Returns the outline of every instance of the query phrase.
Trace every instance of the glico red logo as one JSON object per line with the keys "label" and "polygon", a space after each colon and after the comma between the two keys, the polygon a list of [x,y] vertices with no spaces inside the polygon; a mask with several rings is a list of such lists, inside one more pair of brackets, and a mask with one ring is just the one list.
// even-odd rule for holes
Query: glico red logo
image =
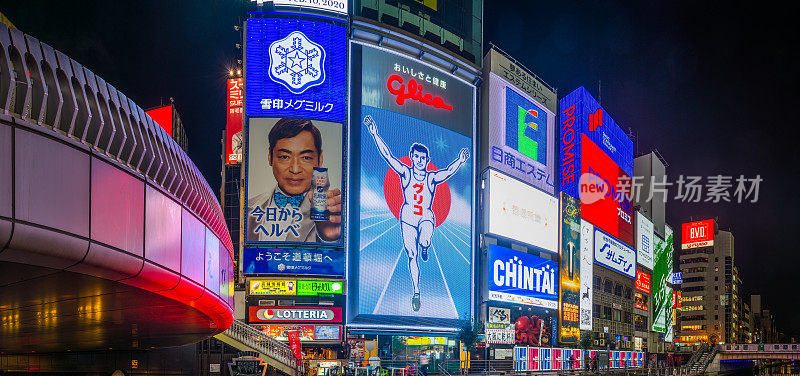
{"label": "glico red logo", "polygon": [[[403,105],[406,99],[415,100],[427,105],[437,108],[441,108],[449,111],[453,109],[451,105],[445,103],[441,97],[435,97],[429,93],[423,93],[423,86],[418,84],[413,78],[408,81],[407,85],[404,83],[403,78],[398,75],[394,74],[387,79],[387,87],[390,93],[394,94],[396,97],[396,103],[399,105]],[[395,86],[395,82],[400,85]]]}

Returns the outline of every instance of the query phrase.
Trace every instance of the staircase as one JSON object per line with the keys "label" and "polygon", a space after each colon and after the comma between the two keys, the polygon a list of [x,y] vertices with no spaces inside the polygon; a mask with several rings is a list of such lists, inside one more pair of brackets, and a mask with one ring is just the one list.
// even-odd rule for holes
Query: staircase
{"label": "staircase", "polygon": [[238,320],[233,320],[233,324],[225,331],[215,336],[219,340],[242,351],[255,352],[270,366],[289,376],[298,376],[303,373],[302,364],[294,356],[289,346]]}
{"label": "staircase", "polygon": [[714,358],[720,350],[719,344],[712,347],[703,344],[698,352],[694,354],[687,365],[689,375],[700,375],[704,373],[709,364]]}

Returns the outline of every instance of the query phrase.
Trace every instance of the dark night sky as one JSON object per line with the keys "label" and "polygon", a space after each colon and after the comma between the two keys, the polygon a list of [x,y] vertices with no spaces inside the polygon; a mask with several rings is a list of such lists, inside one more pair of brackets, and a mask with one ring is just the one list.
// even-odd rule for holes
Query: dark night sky
{"label": "dark night sky", "polygon": [[[562,96],[582,85],[598,97],[598,81],[602,81],[602,104],[622,127],[634,131],[637,155],[657,149],[669,164],[667,171],[673,180],[678,175],[762,175],[759,203],[694,204],[669,201],[666,216],[678,235],[682,221],[718,217],[720,228],[734,231],[737,263],[746,293],[762,293],[766,308],[773,308],[780,329],[800,334],[800,304],[789,286],[797,282],[800,251],[789,239],[800,224],[794,212],[800,205],[793,189],[798,180],[797,120],[798,87],[799,4],[787,9],[761,2],[725,3],[688,1],[653,3],[582,2],[576,5],[550,1],[485,1],[484,42],[494,42],[559,91]],[[220,180],[220,139],[224,124],[224,81],[227,67],[236,61],[238,33],[232,29],[245,12],[242,0],[218,1],[100,1],[72,2],[1,0],[0,10],[20,29],[59,49],[105,79],[145,109],[174,97],[189,137],[189,155],[217,192]]]}

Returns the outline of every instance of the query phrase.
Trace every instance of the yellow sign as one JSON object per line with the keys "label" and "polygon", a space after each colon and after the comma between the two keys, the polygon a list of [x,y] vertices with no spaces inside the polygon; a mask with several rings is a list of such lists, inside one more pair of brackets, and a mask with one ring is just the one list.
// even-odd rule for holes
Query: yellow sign
{"label": "yellow sign", "polygon": [[249,283],[249,295],[296,295],[296,286],[297,284],[295,280],[251,280]]}
{"label": "yellow sign", "polygon": [[436,11],[437,9],[438,11],[438,0],[415,0],[419,3]]}

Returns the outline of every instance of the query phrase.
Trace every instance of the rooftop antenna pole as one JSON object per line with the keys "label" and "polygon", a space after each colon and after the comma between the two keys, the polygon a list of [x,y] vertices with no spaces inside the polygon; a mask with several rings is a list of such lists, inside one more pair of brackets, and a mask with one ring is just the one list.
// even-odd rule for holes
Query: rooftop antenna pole
{"label": "rooftop antenna pole", "polygon": [[602,97],[601,84],[601,80],[598,80],[598,101],[601,106],[602,104]]}

